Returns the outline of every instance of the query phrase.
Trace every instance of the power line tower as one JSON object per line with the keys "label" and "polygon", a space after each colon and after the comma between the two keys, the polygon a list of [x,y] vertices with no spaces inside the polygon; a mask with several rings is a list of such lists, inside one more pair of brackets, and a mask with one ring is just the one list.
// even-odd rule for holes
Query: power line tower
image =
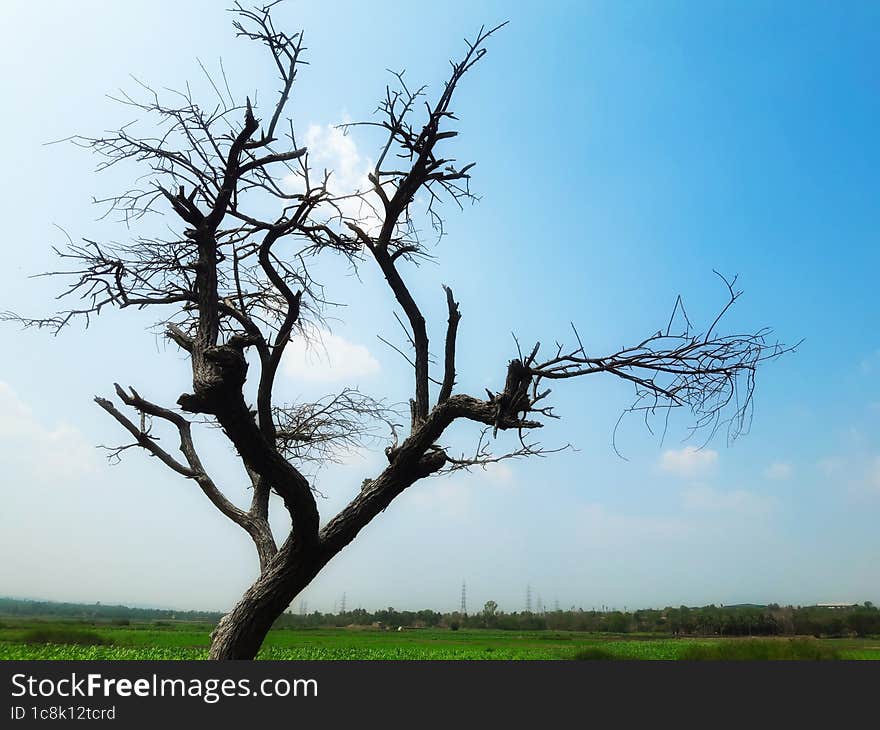
{"label": "power line tower", "polygon": [[537,597],[535,611],[537,614],[542,615],[544,611],[542,599],[540,594],[537,594]]}
{"label": "power line tower", "polygon": [[340,611],[341,615],[346,613],[346,595],[344,592],[342,595],[341,602]]}
{"label": "power line tower", "polygon": [[532,598],[531,589],[530,585],[527,585],[526,594],[526,610],[527,614],[532,612]]}
{"label": "power line tower", "polygon": [[466,589],[466,584],[463,580],[462,584],[461,591],[460,612],[462,616],[467,615]]}

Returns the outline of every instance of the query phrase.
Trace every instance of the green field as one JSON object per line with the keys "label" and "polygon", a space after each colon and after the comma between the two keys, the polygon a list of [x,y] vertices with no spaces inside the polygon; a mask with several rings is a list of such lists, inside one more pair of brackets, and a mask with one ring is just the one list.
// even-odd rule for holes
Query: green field
{"label": "green field", "polygon": [[[359,630],[355,629],[303,630],[280,629],[271,631],[258,658],[276,660],[497,660],[635,659],[654,660],[741,658],[801,658],[880,659],[880,639],[744,639],[678,638],[543,631],[531,632],[432,629],[397,631]],[[158,626],[153,623],[133,623],[126,626],[70,621],[4,620],[0,626],[0,659],[205,659],[212,627],[206,624],[174,623]]]}

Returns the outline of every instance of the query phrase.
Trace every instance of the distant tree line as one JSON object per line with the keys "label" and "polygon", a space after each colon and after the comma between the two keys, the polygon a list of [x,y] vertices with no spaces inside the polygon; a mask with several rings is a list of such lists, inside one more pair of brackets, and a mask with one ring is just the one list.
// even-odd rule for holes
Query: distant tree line
{"label": "distant tree line", "polygon": [[[485,629],[519,631],[576,631],[619,634],[632,633],[684,636],[743,636],[810,635],[818,637],[880,636],[880,610],[870,602],[843,607],[759,605],[685,607],[626,611],[577,609],[533,612],[503,612],[493,600],[476,613],[443,613],[427,609],[417,611],[397,610],[392,607],[371,611],[361,608],[339,613],[284,613],[275,621],[274,628],[304,629],[355,627],[381,629],[418,628]],[[222,614],[218,612],[180,611],[94,604],[58,603],[0,598],[0,615],[82,619],[98,621],[184,621],[216,623]]]}
{"label": "distant tree line", "polygon": [[480,612],[470,614],[442,613],[430,610],[414,611],[398,611],[391,607],[372,612],[361,609],[336,614],[315,612],[305,614],[285,613],[275,623],[275,628],[323,628],[353,626],[395,629],[399,627],[411,629],[435,627],[530,631],[544,630],[613,633],[636,633],[690,636],[769,636],[773,635],[860,636],[880,635],[880,610],[870,602],[837,608],[814,606],[802,607],[767,605],[686,607],[636,610],[632,612],[573,609],[539,612],[502,612],[493,601],[489,601]]}
{"label": "distant tree line", "polygon": [[75,619],[103,621],[124,620],[146,621],[169,620],[215,623],[222,617],[222,612],[188,611],[180,611],[167,609],[136,608],[120,605],[104,605],[99,602],[94,604],[71,603],[0,598],[0,615],[10,616]]}

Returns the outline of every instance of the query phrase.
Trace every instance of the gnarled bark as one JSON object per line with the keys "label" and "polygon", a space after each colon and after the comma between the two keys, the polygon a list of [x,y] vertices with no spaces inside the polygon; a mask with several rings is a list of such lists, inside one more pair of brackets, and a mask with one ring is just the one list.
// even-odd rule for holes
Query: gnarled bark
{"label": "gnarled bark", "polygon": [[288,540],[270,561],[259,577],[245,593],[233,609],[221,619],[213,632],[209,658],[216,660],[254,659],[274,621],[283,613],[293,600],[314,578],[329,559],[326,554],[316,551],[307,552],[293,547],[293,540]]}

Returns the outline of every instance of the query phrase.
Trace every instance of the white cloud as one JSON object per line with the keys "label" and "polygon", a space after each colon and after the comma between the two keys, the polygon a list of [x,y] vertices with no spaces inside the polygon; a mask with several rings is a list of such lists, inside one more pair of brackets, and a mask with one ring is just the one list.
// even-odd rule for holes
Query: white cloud
{"label": "white cloud", "polygon": [[473,508],[473,485],[462,479],[444,479],[431,479],[419,482],[405,492],[405,498],[404,503],[408,503],[421,513],[426,513],[437,519],[448,519],[459,522],[469,517]]}
{"label": "white cloud", "polygon": [[[324,170],[331,172],[328,184],[328,191],[335,196],[347,196],[357,192],[366,193],[360,198],[347,198],[337,201],[338,207],[346,217],[358,220],[361,227],[368,233],[375,234],[382,223],[377,213],[381,208],[381,202],[372,190],[373,186],[367,176],[374,166],[374,162],[360,152],[352,135],[335,124],[320,125],[312,124],[308,127],[305,137],[305,145],[308,150],[308,160],[311,170],[312,184],[318,183]],[[304,186],[301,176],[290,174],[284,178],[284,185],[290,191],[301,190]],[[337,214],[337,209],[327,207],[325,212],[330,218]]]}
{"label": "white cloud", "polygon": [[790,478],[793,474],[793,466],[787,462],[774,462],[764,470],[764,476],[769,479],[776,480],[785,480]]}
{"label": "white cloud", "polygon": [[668,450],[663,452],[660,462],[660,469],[684,477],[692,477],[704,475],[713,470],[718,461],[718,452],[710,449],[699,449],[690,445],[679,450]]}
{"label": "white cloud", "polygon": [[763,515],[769,513],[775,506],[776,502],[774,498],[757,494],[744,490],[736,490],[724,492],[704,485],[697,485],[683,490],[681,494],[683,507],[688,511],[701,512],[718,512],[728,514],[734,513],[752,515]]}
{"label": "white cloud", "polygon": [[846,458],[840,457],[828,457],[817,462],[817,467],[826,481],[827,486],[837,489],[843,488],[850,497],[860,500],[866,498],[874,499],[880,495],[880,455],[870,452],[849,453]]}
{"label": "white cloud", "polygon": [[28,406],[16,394],[9,384],[0,381],[0,461],[8,466],[17,466],[30,476],[36,478],[70,478],[92,473],[96,470],[98,461],[94,447],[89,444],[79,430],[62,422],[50,428],[39,421]]}
{"label": "white cloud", "polygon": [[307,338],[297,337],[287,347],[283,360],[283,369],[285,374],[295,379],[316,382],[350,381],[378,374],[381,368],[379,363],[364,345],[351,343],[338,335],[323,331]]}
{"label": "white cloud", "polygon": [[325,168],[333,172],[329,188],[336,193],[349,193],[359,189],[368,189],[370,186],[366,176],[373,163],[361,155],[352,136],[346,133],[336,125],[329,124],[323,127],[312,123],[307,130],[305,142],[309,155],[310,163],[316,168]]}
{"label": "white cloud", "polygon": [[487,465],[484,471],[488,481],[500,485],[510,485],[514,479],[514,473],[510,466],[502,462],[495,462]]}

